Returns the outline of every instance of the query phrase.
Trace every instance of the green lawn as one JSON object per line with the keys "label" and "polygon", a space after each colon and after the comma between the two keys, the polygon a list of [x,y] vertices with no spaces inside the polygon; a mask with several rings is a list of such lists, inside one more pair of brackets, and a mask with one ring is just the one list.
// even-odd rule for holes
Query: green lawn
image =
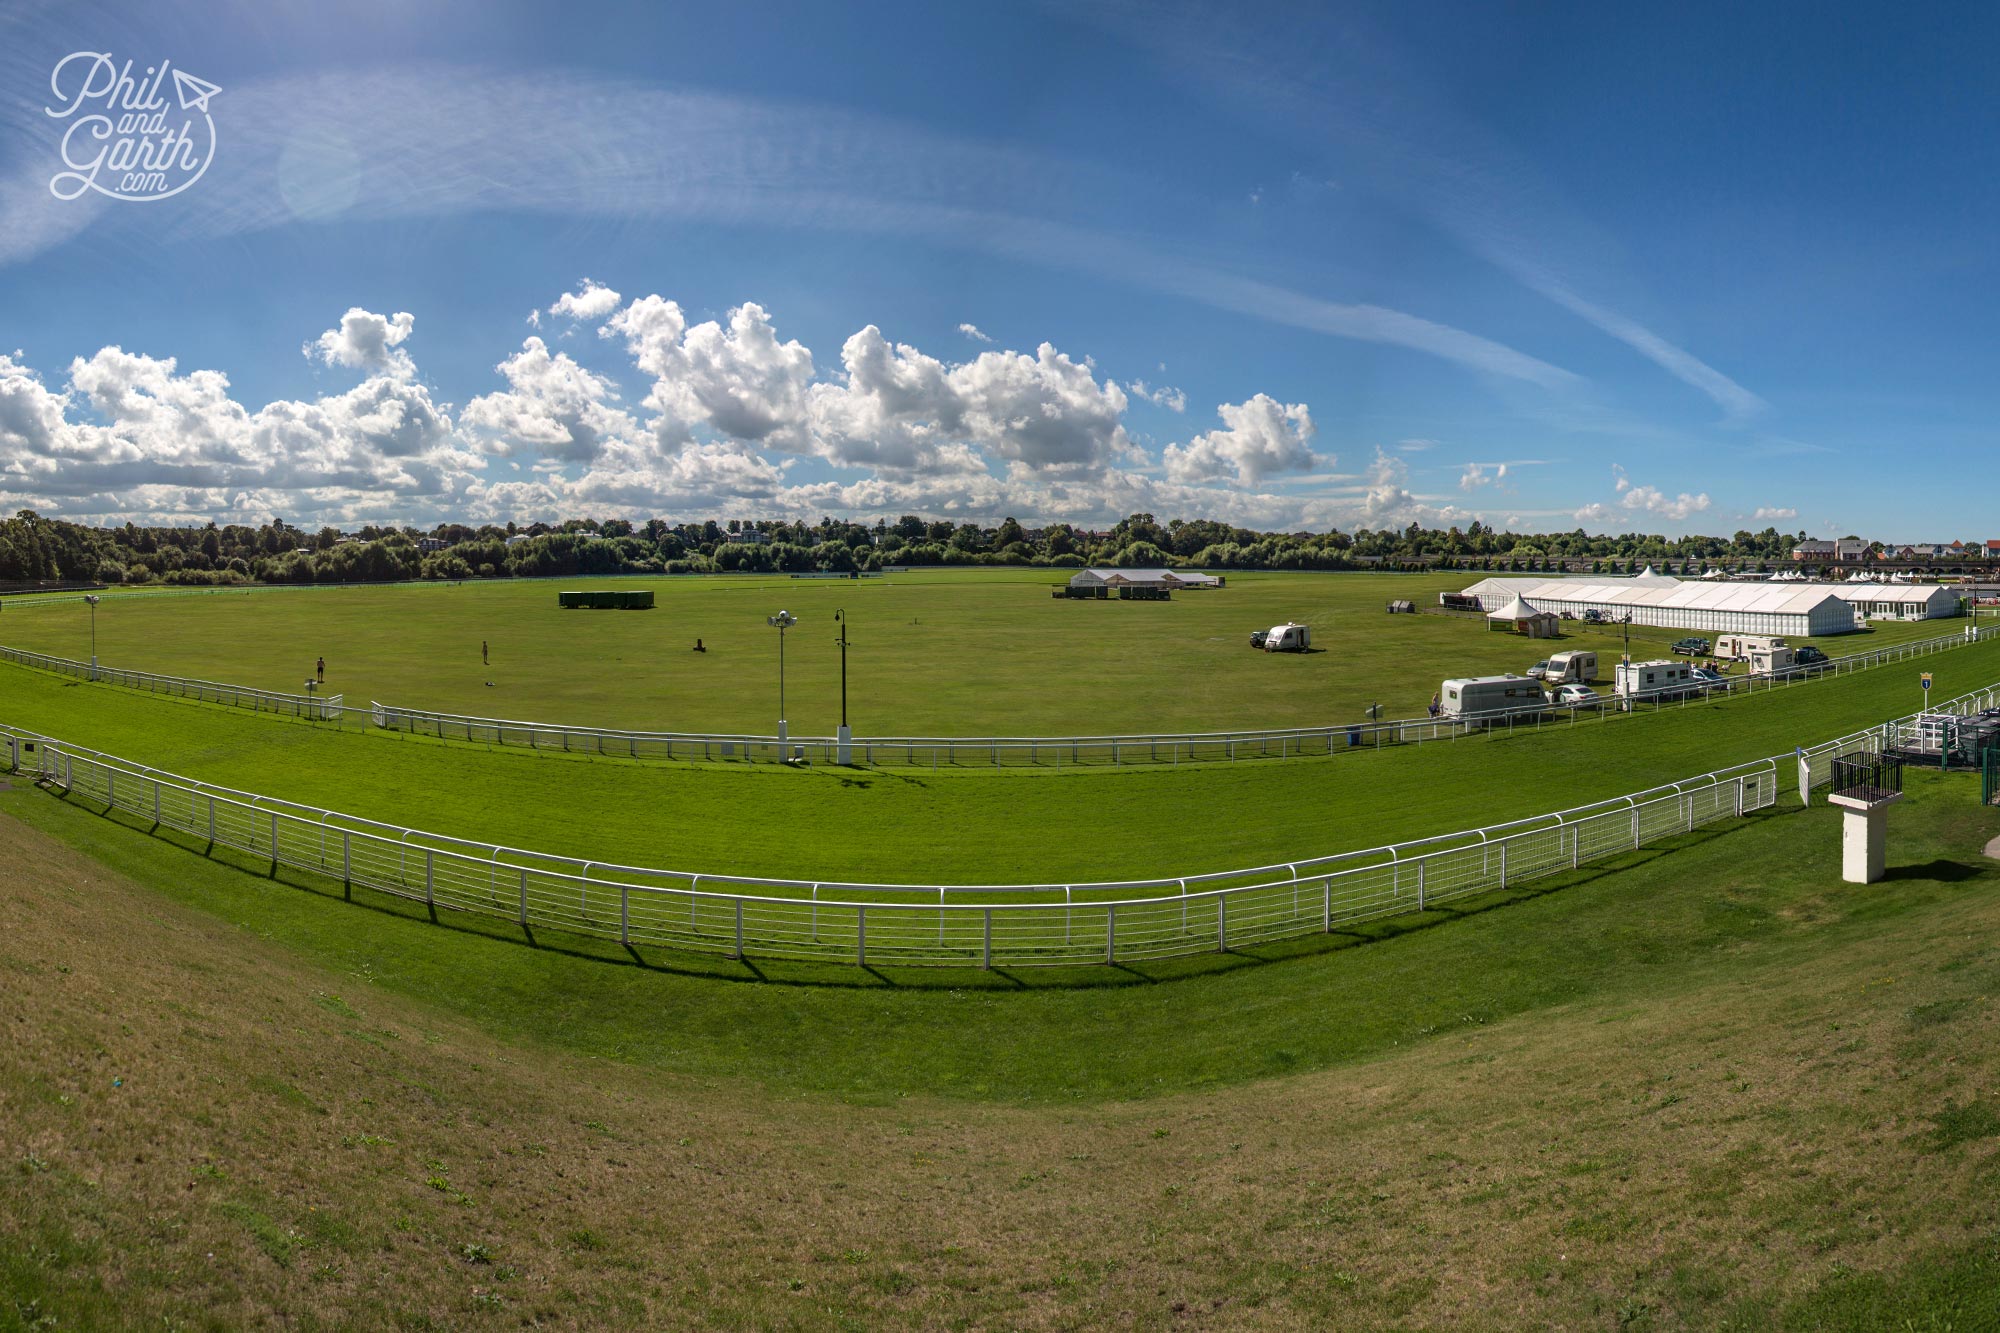
{"label": "green lawn", "polygon": [[[831,735],[841,715],[834,610],[850,614],[849,715],[856,734],[1040,735],[1162,732],[1316,725],[1357,719],[1374,703],[1389,717],[1420,717],[1442,678],[1523,670],[1558,648],[1597,649],[1606,675],[1625,644],[1620,636],[1572,624],[1563,640],[1538,642],[1488,631],[1480,620],[1439,615],[1387,616],[1385,603],[1401,597],[1435,609],[1439,592],[1466,586],[1481,574],[1230,574],[1225,589],[1181,594],[1169,602],[1069,601],[1049,597],[1063,570],[938,570],[847,582],[758,577],[616,579],[589,586],[654,588],[659,605],[647,612],[559,610],[554,581],[140,595],[108,599],[96,611],[97,654],[104,664],[296,692],[322,654],[329,660],[328,687],[353,703],[380,702],[506,718],[656,730],[772,732],[778,716],[777,634],[764,619],[782,608],[802,618],[786,639],[786,707],[794,734]],[[7,600],[0,644],[80,659],[90,656],[90,617],[83,604]],[[1953,632],[1961,621],[1885,624],[1819,644],[1834,654]],[[1249,632],[1291,619],[1313,625],[1317,653],[1263,655],[1248,647]],[[1680,630],[1633,626],[1634,655],[1663,655]]]}
{"label": "green lawn", "polygon": [[[0,793],[0,811],[52,832],[109,866],[384,990],[440,1003],[501,1035],[701,1075],[739,1075],[772,1085],[878,1099],[910,1091],[1022,1101],[1128,1097],[1250,1079],[1366,1057],[1426,1033],[1584,997],[1650,992],[1737,970],[1747,952],[1777,966],[1802,943],[1796,912],[1807,902],[1826,913],[1807,948],[1824,948],[1823,929],[1866,931],[1879,916],[1932,904],[1965,890],[1924,884],[1925,872],[2000,831],[2000,813],[1977,807],[1974,776],[1914,774],[1916,800],[1896,810],[1896,865],[1917,865],[1916,882],[1891,891],[1825,897],[1839,870],[1839,817],[1830,807],[1788,806],[1450,908],[1233,954],[1103,968],[977,972],[730,961],[538,931],[532,945],[509,923],[444,913],[444,929],[428,923],[422,905],[315,882],[170,835],[152,836],[130,823],[34,790]],[[1966,868],[1990,894],[2000,869],[1975,862]]]}
{"label": "green lawn", "polygon": [[[797,769],[598,760],[333,729],[0,666],[0,720],[205,780],[434,832],[598,860],[709,872],[921,883],[1011,882],[1177,875],[1314,856],[1544,813],[1779,754],[1911,711],[1915,671],[1893,666],[1761,695],[1523,735],[1298,760],[1062,772]],[[2000,680],[2000,640],[1924,659],[1947,695]]]}

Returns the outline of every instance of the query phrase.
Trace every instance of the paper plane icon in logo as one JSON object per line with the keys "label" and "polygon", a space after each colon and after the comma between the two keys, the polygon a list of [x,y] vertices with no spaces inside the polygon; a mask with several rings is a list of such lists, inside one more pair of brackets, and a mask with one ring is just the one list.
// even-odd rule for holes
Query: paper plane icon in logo
{"label": "paper plane icon in logo", "polygon": [[206,114],[210,98],[221,91],[219,86],[189,74],[175,67],[173,74],[180,105],[183,110],[196,110]]}

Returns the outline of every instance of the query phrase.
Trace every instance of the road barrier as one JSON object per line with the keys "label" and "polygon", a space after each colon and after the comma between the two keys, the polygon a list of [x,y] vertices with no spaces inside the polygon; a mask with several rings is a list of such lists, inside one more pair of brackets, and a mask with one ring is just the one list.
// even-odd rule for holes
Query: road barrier
{"label": "road barrier", "polygon": [[430,833],[199,782],[34,733],[0,726],[8,769],[144,821],[334,882],[424,903],[431,913],[454,910],[616,941],[728,955],[874,964],[976,967],[1094,964],[1197,954],[1334,931],[1365,921],[1428,910],[1564,872],[1775,804],[1779,783],[1778,761],[1767,759],[1585,807],[1423,840],[1237,870],[1115,882],[963,885],[879,884],[707,874],[584,861]]}

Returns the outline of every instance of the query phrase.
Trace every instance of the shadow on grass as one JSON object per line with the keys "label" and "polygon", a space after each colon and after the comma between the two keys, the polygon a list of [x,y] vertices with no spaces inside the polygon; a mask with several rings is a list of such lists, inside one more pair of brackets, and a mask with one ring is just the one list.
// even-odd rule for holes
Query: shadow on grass
{"label": "shadow on grass", "polygon": [[[1337,925],[1331,930],[1167,958],[1033,967],[924,966],[896,967],[837,958],[821,960],[734,957],[573,933],[427,903],[417,892],[407,897],[285,865],[88,802],[67,791],[51,791],[56,799],[107,822],[244,875],[393,919],[427,925],[509,946],[667,975],[744,983],[838,989],[978,990],[1097,989],[1189,981],[1387,942],[1588,884],[1798,811],[1785,807],[1753,813],[1741,821],[1675,835],[1582,868],[1388,917]],[[1981,873],[1977,868],[1942,859],[1924,865],[1897,868],[1888,877],[1959,881]]]}
{"label": "shadow on grass", "polygon": [[1985,872],[1979,866],[1944,858],[1936,858],[1926,863],[1888,867],[1882,877],[1886,880],[1921,880],[1945,883],[1958,883],[1981,876]]}

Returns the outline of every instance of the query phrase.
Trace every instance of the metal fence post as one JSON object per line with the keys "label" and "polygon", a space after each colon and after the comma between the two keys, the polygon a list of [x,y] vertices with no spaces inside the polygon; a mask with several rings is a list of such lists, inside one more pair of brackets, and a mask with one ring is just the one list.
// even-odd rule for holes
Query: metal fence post
{"label": "metal fence post", "polygon": [[740,962],[744,956],[744,928],[743,924],[744,900],[739,896],[734,901],[735,957]]}
{"label": "metal fence post", "polygon": [[1426,904],[1426,873],[1428,858],[1419,858],[1417,863],[1418,869],[1418,885],[1417,894],[1419,912],[1424,911]]}
{"label": "metal fence post", "polygon": [[629,887],[621,882],[619,886],[620,906],[620,942],[628,947],[630,943],[629,928]]}
{"label": "metal fence post", "polygon": [[984,969],[991,970],[992,964],[992,945],[993,909],[989,906],[983,909],[983,958],[982,965]]}
{"label": "metal fence post", "polygon": [[1226,893],[1217,895],[1218,911],[1218,939],[1217,952],[1227,952],[1227,907],[1228,897]]}
{"label": "metal fence post", "polygon": [[343,829],[342,834],[342,877],[343,885],[350,887],[352,882],[351,867],[351,836],[349,832]]}
{"label": "metal fence post", "polygon": [[215,799],[211,794],[207,799],[207,828],[208,840],[212,845],[216,839]]}
{"label": "metal fence post", "polygon": [[856,909],[857,933],[857,964],[866,965],[866,906],[857,904]]}
{"label": "metal fence post", "polygon": [[1106,957],[1107,964],[1115,962],[1116,908],[1116,903],[1107,904],[1107,934]]}
{"label": "metal fence post", "polygon": [[431,849],[426,848],[425,863],[425,900],[428,907],[435,911],[434,891],[434,855]]}
{"label": "metal fence post", "polygon": [[519,922],[525,928],[529,925],[528,908],[528,869],[524,866],[519,869],[519,896],[518,900]]}

